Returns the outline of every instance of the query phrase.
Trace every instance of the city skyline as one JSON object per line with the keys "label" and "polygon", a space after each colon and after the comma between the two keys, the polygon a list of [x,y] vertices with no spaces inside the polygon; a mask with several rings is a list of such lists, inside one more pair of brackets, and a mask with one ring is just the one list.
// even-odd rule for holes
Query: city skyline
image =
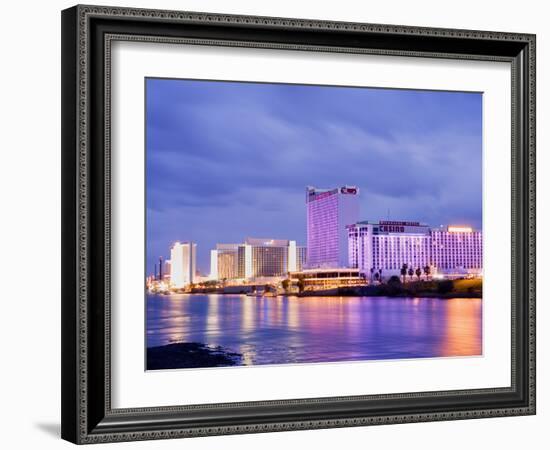
{"label": "city skyline", "polygon": [[[172,258],[166,259],[161,256],[154,266],[154,272],[147,275],[147,279],[165,281],[167,276],[169,286],[177,289],[184,288],[200,277],[202,281],[229,280],[252,281],[271,277],[275,279],[293,274],[298,275],[304,271],[356,270],[365,275],[384,272],[386,277],[400,273],[404,264],[409,269],[429,270],[436,269],[436,276],[481,276],[483,264],[483,254],[482,231],[464,224],[458,225],[449,224],[433,227],[417,221],[371,220],[361,220],[343,227],[346,235],[345,262],[328,261],[322,264],[307,262],[306,247],[297,245],[293,240],[247,237],[240,243],[217,243],[215,248],[210,250],[210,273],[198,274],[195,263],[196,243],[176,241],[169,250]],[[181,262],[181,248],[191,248]],[[270,249],[280,253],[266,254],[264,249]],[[174,251],[180,255],[174,264]],[[178,280],[174,282],[174,270]],[[281,254],[281,247],[286,248]]]}
{"label": "city skyline", "polygon": [[295,240],[300,246],[306,243],[304,188],[308,184],[324,188],[354,184],[361,190],[361,220],[370,218],[403,220],[412,219],[432,224],[467,224],[481,229],[481,94],[267,84],[147,79],[147,273],[152,273],[159,256],[165,256],[175,240],[197,242],[197,267],[204,276],[210,271],[210,251],[218,242],[239,242],[250,236]]}

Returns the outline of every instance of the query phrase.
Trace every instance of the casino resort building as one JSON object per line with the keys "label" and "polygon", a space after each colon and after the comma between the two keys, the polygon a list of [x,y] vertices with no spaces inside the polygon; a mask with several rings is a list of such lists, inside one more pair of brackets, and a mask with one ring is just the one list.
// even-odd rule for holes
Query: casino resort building
{"label": "casino resort building", "polygon": [[347,226],[348,236],[349,266],[357,268],[363,273],[369,275],[377,273],[383,278],[394,275],[400,275],[404,265],[413,270],[420,269],[423,274],[427,273],[440,278],[454,278],[466,276],[482,276],[483,256],[482,233],[469,227],[461,226],[452,226],[432,228],[418,222],[398,221],[365,221]]}

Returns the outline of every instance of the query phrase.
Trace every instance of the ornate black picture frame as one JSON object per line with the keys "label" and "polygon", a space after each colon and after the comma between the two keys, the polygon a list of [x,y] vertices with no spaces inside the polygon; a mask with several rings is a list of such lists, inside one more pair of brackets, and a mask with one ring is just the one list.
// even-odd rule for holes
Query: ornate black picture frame
{"label": "ornate black picture frame", "polygon": [[[535,414],[535,35],[524,34],[244,16],[90,6],[77,6],[62,11],[62,437],[76,444],[352,426]],[[510,62],[512,67],[512,193],[512,343],[512,386],[502,388],[375,395],[128,409],[111,408],[110,298],[110,47],[115,40],[139,40],[149,42],[251,47],[256,48],[355,53]]]}

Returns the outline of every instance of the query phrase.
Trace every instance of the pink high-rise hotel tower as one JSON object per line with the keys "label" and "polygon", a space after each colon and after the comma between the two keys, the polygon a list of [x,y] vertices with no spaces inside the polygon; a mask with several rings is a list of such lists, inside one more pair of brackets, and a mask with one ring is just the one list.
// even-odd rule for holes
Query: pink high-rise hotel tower
{"label": "pink high-rise hotel tower", "polygon": [[359,219],[359,189],[354,186],[347,186],[331,189],[319,189],[309,185],[306,189],[307,221],[307,268],[328,268],[347,267],[349,262],[348,255],[348,233],[346,226],[355,224]]}

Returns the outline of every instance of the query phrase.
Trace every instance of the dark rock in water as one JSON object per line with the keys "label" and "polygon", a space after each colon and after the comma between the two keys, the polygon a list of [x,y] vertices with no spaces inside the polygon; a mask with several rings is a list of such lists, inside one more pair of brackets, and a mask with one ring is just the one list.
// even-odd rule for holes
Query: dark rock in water
{"label": "dark rock in water", "polygon": [[228,352],[220,347],[212,348],[200,343],[174,343],[162,346],[147,348],[147,370],[187,368],[221,367],[226,366],[241,365],[242,355],[237,353]]}

